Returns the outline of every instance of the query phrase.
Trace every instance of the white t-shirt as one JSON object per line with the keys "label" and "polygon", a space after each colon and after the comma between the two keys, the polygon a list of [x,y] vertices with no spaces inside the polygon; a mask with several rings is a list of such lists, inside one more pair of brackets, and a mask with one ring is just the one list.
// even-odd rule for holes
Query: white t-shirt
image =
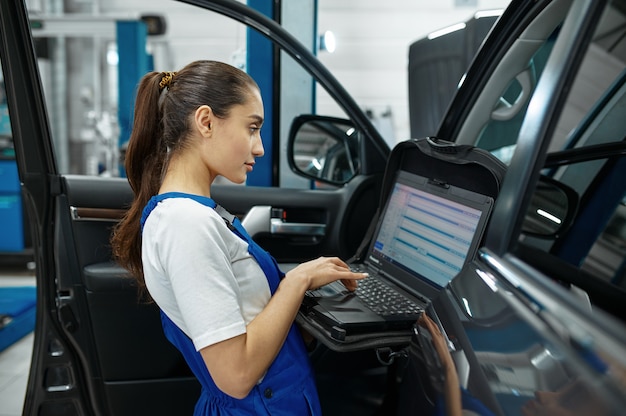
{"label": "white t-shirt", "polygon": [[232,232],[215,210],[192,199],[176,197],[163,200],[151,212],[144,225],[142,240],[142,257],[145,280],[148,291],[158,306],[193,342],[196,350],[245,333],[247,324],[266,306],[271,296],[269,286],[264,273],[256,261],[248,252],[248,244]]}

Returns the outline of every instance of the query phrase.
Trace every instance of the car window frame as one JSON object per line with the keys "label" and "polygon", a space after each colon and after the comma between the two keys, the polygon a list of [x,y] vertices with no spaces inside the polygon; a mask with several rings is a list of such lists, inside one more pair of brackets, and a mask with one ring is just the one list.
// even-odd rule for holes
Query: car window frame
{"label": "car window frame", "polygon": [[573,81],[580,65],[598,20],[605,7],[605,1],[580,0],[573,2],[562,25],[561,30],[546,64],[543,75],[539,80],[534,94],[530,99],[529,106],[532,110],[532,114],[524,119],[513,155],[491,218],[491,225],[486,233],[484,246],[500,256],[513,248],[520,233],[524,216],[547,156],[547,150],[559,115],[566,97],[564,93]]}

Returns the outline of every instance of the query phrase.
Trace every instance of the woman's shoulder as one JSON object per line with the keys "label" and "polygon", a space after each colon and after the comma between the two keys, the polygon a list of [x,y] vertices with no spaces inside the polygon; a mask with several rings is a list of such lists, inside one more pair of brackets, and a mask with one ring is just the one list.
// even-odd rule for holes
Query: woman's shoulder
{"label": "woman's shoulder", "polygon": [[175,197],[171,198],[167,198],[159,202],[154,209],[163,222],[170,220],[182,224],[188,224],[192,226],[199,226],[204,223],[209,222],[224,222],[212,207],[191,198],[181,197]]}

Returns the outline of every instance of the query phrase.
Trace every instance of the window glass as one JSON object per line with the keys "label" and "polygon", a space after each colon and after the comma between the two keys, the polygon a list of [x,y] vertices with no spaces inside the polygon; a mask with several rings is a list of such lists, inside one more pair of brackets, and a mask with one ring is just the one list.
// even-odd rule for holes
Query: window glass
{"label": "window glass", "polygon": [[[613,2],[605,11],[581,64],[564,105],[550,144],[550,152],[567,150],[558,166],[544,169],[543,174],[565,185],[574,192],[577,200],[575,205],[567,208],[574,215],[570,224],[564,224],[556,234],[539,238],[523,232],[521,239],[524,245],[541,249],[582,270],[585,279],[598,279],[624,287],[624,268],[626,260],[626,186],[623,180],[626,174],[626,159],[621,155],[626,134],[626,119],[623,112],[626,106],[626,9],[618,2]],[[547,259],[541,260],[533,259],[539,268],[547,267]],[[610,149],[600,148],[607,145],[617,146]],[[533,215],[529,212],[527,219]]]}
{"label": "window glass", "polygon": [[[585,279],[600,279],[625,288],[626,246],[626,167],[625,145],[619,148],[626,138],[626,36],[626,6],[621,2],[611,2],[604,12],[563,103],[550,143],[548,161],[552,164],[544,169],[523,223],[517,255],[547,274],[568,281],[566,269],[561,270],[562,277],[554,269],[555,257],[577,269]],[[543,43],[532,51],[526,50],[529,60],[519,63],[521,40],[510,47],[518,53],[505,56],[479,98],[478,103],[498,103],[487,117],[484,110],[473,108],[461,132],[461,138],[471,136],[473,130],[478,132],[475,144],[492,152],[502,160],[508,162],[513,153],[522,121],[527,115],[528,98],[522,92],[528,87],[532,92],[541,76],[559,33],[562,21],[551,21],[552,31],[547,34]],[[465,302],[469,303],[475,316],[486,318],[498,314],[499,307],[485,307],[477,300],[483,295],[473,295],[469,289],[459,290]],[[502,86],[501,93],[488,91],[499,82]],[[544,252],[546,256],[535,256],[536,250]],[[601,146],[619,146],[608,150]],[[516,108],[519,98],[524,103]],[[540,28],[533,22],[532,30]],[[471,282],[466,282],[468,287],[475,287]],[[521,72],[511,67],[524,68]]]}
{"label": "window glass", "polygon": [[521,126],[527,110],[527,105],[537,83],[543,72],[548,57],[558,34],[558,28],[537,50],[532,56],[524,70],[513,79],[509,83],[496,104],[490,119],[478,136],[476,146],[490,151],[505,162],[509,160],[515,147]]}
{"label": "window glass", "polygon": [[[54,27],[42,17],[40,25],[34,25],[33,30],[58,166],[61,174],[112,176],[123,176],[123,153],[130,133],[135,87],[141,76],[148,71],[169,71],[178,69],[196,59],[209,59],[227,62],[252,74],[266,91],[264,101],[266,121],[262,136],[267,151],[273,145],[279,148],[267,152],[251,176],[258,175],[267,163],[268,175],[274,175],[272,158],[278,158],[280,187],[310,188],[311,182],[296,175],[289,169],[285,156],[288,134],[292,119],[299,114],[317,114],[315,93],[329,96],[300,65],[284,52],[280,52],[280,97],[271,96],[276,92],[264,79],[258,78],[258,73],[265,71],[270,75],[272,60],[268,52],[259,57],[258,42],[252,46],[255,53],[251,62],[247,60],[249,43],[266,38],[255,33],[254,41],[250,40],[250,28],[228,17],[193,6],[167,0],[158,0],[167,6],[165,32],[157,35],[148,34],[144,42],[139,35],[137,42],[118,41],[121,33],[119,23],[114,17],[101,17],[90,22],[87,14],[80,13],[85,22],[72,18],[72,13],[67,13],[68,21]],[[111,5],[106,9],[109,14],[125,16],[126,35],[131,36],[143,17],[136,11],[137,5],[130,2]],[[326,105],[319,109],[319,113],[345,117],[345,113],[331,101],[326,100]],[[296,21],[291,23],[297,27],[287,28],[296,38],[300,29]],[[280,125],[272,124],[274,112],[280,112]],[[304,45],[313,44],[313,39],[300,39]],[[38,9],[29,10],[34,19],[38,14]],[[222,178],[218,178],[218,184],[231,184]],[[140,64],[145,65],[145,73],[136,68]]]}
{"label": "window glass", "polygon": [[143,18],[132,2],[107,4],[107,14],[92,17],[78,6],[66,14],[66,19],[45,18],[54,10],[40,11],[36,2],[29,5],[29,13],[35,23],[32,27],[59,171],[63,174],[120,176],[120,148],[128,138],[129,126],[124,124],[131,120],[136,83],[143,74],[140,70],[172,71],[195,59],[212,59],[224,61],[240,67],[245,65],[246,32],[244,26],[214,13],[202,12],[197,7],[175,2],[160,0],[164,7],[152,6],[155,10],[167,10],[165,32],[161,34],[150,34],[142,38],[139,28]]}
{"label": "window glass", "polygon": [[4,79],[2,74],[2,70],[0,68],[0,160],[9,160],[14,159],[15,156],[13,146],[11,125],[9,116],[4,83]]}

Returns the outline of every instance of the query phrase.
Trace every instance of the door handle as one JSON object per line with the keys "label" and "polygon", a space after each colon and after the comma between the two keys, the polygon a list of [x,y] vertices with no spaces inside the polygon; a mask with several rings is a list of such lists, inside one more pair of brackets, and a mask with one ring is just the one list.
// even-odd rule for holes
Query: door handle
{"label": "door handle", "polygon": [[265,233],[276,235],[289,235],[312,236],[317,237],[325,235],[326,228],[326,224],[321,223],[289,222],[271,215],[278,210],[270,206],[253,206],[242,220],[242,224],[249,234],[253,237],[258,234]]}
{"label": "door handle", "polygon": [[310,223],[286,222],[278,218],[272,218],[270,222],[270,233],[272,234],[295,235],[322,236],[325,234],[326,224]]}

